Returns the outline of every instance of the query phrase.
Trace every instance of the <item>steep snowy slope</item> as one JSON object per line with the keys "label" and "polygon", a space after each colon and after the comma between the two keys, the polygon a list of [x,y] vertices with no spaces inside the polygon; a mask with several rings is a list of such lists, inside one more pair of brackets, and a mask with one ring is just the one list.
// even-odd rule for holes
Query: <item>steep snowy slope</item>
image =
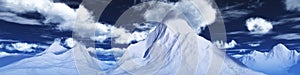
{"label": "steep snowy slope", "polygon": [[288,71],[289,68],[298,63],[299,53],[295,50],[290,50],[282,44],[277,44],[279,45],[274,46],[272,50],[269,52],[265,52],[253,51],[252,53],[245,55],[244,55],[239,58],[238,59],[243,63],[249,67],[258,71],[260,71],[269,74],[278,74],[282,75],[285,74],[289,74]]}

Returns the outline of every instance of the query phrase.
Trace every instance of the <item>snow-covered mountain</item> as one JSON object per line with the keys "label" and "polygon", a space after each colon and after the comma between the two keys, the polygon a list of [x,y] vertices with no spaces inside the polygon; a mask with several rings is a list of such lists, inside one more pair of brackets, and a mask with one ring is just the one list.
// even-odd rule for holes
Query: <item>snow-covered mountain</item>
{"label": "snow-covered mountain", "polygon": [[[71,75],[77,74],[75,63],[74,59],[72,59],[72,51],[68,50],[62,46],[60,45],[60,41],[55,41],[50,47],[43,52],[35,56],[21,55],[9,55],[6,57],[0,58],[0,61],[7,61],[5,62],[1,62],[0,73],[3,75],[13,75],[15,74],[30,75],[49,74],[54,75],[69,74],[73,74]],[[62,52],[62,54],[57,54],[55,53],[59,53]]]}
{"label": "snow-covered mountain", "polygon": [[241,66],[237,64],[230,59],[225,56],[224,52],[215,47],[215,45],[210,42],[202,37],[197,35],[184,20],[177,19],[175,20],[166,21],[165,24],[159,25],[149,36],[146,40],[133,45],[129,46],[127,50],[124,54],[122,58],[118,62],[119,66],[110,73],[115,74],[138,74],[136,75],[143,74],[147,74],[151,75],[156,74],[160,75],[167,74],[177,74],[198,75],[202,75],[209,74],[220,75],[218,74],[225,75],[243,74],[250,75],[258,75],[262,73],[256,72]]}
{"label": "snow-covered mountain", "polygon": [[[255,70],[263,72],[269,74],[277,74],[281,75],[285,74],[289,74],[288,70],[294,65],[296,65],[298,61],[299,57],[299,53],[295,50],[290,50],[285,46],[282,44],[277,44],[277,45],[273,47],[273,49],[269,52],[260,52],[255,50],[249,54],[243,55],[242,55],[239,57],[237,57],[241,62],[250,68],[254,69]],[[237,54],[236,56],[238,56]]]}
{"label": "snow-covered mountain", "polygon": [[[151,32],[145,40],[129,46],[126,51],[123,55],[118,61],[114,63],[109,63],[112,65],[108,65],[106,61],[101,61],[93,57],[93,52],[91,48],[87,48],[80,43],[76,43],[72,49],[68,50],[59,44],[59,41],[54,42],[50,47],[43,52],[35,56],[20,58],[20,60],[12,61],[1,67],[0,70],[1,74],[22,74],[26,75],[39,74],[66,74],[64,73],[73,74],[139,74],[147,74],[151,75],[156,74],[162,75],[163,74],[183,74],[194,75],[213,74],[230,75],[235,74],[256,75],[263,74],[251,70],[245,67],[239,65],[234,62],[230,59],[226,57],[223,51],[218,49],[211,42],[196,34],[188,25],[184,20],[177,19],[175,20],[171,20],[157,26],[155,30]],[[4,60],[7,58],[2,58],[0,60]]]}

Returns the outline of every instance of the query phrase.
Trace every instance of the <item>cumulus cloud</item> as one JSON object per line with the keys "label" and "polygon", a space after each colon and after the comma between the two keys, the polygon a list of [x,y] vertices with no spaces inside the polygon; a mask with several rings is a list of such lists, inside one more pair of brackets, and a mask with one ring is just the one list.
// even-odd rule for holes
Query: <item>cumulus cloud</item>
{"label": "cumulus cloud", "polygon": [[72,38],[67,38],[64,43],[66,45],[71,48],[73,48],[77,43],[77,41],[76,41]]}
{"label": "cumulus cloud", "polygon": [[150,32],[133,32],[131,35],[133,36],[129,39],[136,41],[140,41],[145,39],[149,33]]}
{"label": "cumulus cloud", "polygon": [[89,49],[88,47],[88,51],[92,53],[95,53],[97,55],[110,56],[110,55],[114,56],[114,58],[118,60],[121,56],[122,58],[122,56],[124,53],[126,49],[124,48],[114,48],[108,49],[98,48],[94,48],[90,47]]}
{"label": "cumulus cloud", "polygon": [[133,41],[141,41],[145,39],[146,39],[146,38],[151,31],[152,30],[155,29],[153,28],[150,30],[142,31],[141,32],[135,31],[131,33],[127,30],[123,28],[114,28],[112,31],[112,37],[117,37],[113,40],[115,40],[115,43],[120,44],[127,44]]}
{"label": "cumulus cloud", "polygon": [[228,43],[221,41],[217,41],[213,42],[217,47],[221,49],[234,48],[237,44],[238,43],[234,40],[232,40],[232,41]]}
{"label": "cumulus cloud", "polygon": [[144,5],[150,5],[150,7],[145,11],[144,16],[143,14],[145,20],[147,21],[162,22],[164,18],[168,13],[166,12],[169,12],[173,7],[174,9],[174,4],[172,4],[161,2],[150,1],[150,2],[144,4],[140,6],[136,6],[134,7],[138,7],[142,8],[146,6]]}
{"label": "cumulus cloud", "polygon": [[291,40],[295,40],[300,39],[300,35],[296,33],[288,33],[290,34],[286,34],[278,35],[272,38],[274,39],[278,39]]}
{"label": "cumulus cloud", "polygon": [[130,32],[123,28],[117,28],[119,29],[114,29],[112,32],[112,36],[114,37],[118,37],[115,39],[116,43],[123,44],[129,43],[131,41],[129,40],[130,38],[131,33],[128,33]]}
{"label": "cumulus cloud", "polygon": [[[144,33],[140,33],[134,32],[132,33],[127,30],[124,28],[120,27],[118,28],[111,25],[99,23],[94,21],[94,17],[92,16],[91,12],[90,12],[82,6],[80,6],[77,12],[78,12],[78,18],[74,26],[66,26],[65,29],[71,29],[82,37],[89,37],[94,40],[102,42],[108,38],[114,38],[112,39],[116,42],[113,43],[122,44],[127,44],[134,40],[140,40],[145,39],[145,35],[146,36],[149,31],[144,31]],[[145,32],[146,34],[144,34]]]}
{"label": "cumulus cloud", "polygon": [[144,17],[146,21],[151,21],[162,22],[166,15],[169,14],[168,12],[175,9],[180,12],[176,12],[178,13],[182,12],[184,16],[186,16],[187,21],[188,19],[189,24],[195,31],[199,33],[202,31],[203,27],[207,27],[206,26],[211,24],[211,23],[215,22],[216,16],[216,12],[215,8],[212,7],[212,3],[206,0],[188,0],[190,1],[185,0],[184,1],[180,1],[174,4],[168,3],[159,2],[153,5],[153,7],[149,9],[145,12]]}
{"label": "cumulus cloud", "polygon": [[284,2],[286,6],[286,9],[290,11],[300,11],[300,1],[298,0],[285,0],[285,2]]}
{"label": "cumulus cloud", "polygon": [[[23,24],[37,25],[44,24],[51,24],[53,23],[58,24],[57,29],[64,31],[71,31],[75,32],[76,36],[84,37],[85,38],[89,38],[93,40],[101,42],[109,38],[113,38],[114,42],[120,44],[127,44],[134,40],[137,41],[145,39],[145,38],[149,31],[143,32],[133,32],[133,33],[129,31],[124,28],[118,28],[108,24],[104,24],[94,21],[94,16],[93,18],[92,13],[83,6],[81,6],[76,10],[69,7],[63,3],[55,3],[51,0],[1,0],[0,3],[1,3],[0,7],[1,7],[0,19],[7,21],[12,22]],[[175,4],[158,2],[160,3],[153,2],[154,6],[152,11],[152,9],[147,10],[144,15],[146,20],[151,21],[156,20],[159,18],[163,19],[162,15],[168,7],[175,8],[182,12],[187,16],[190,23],[193,28],[197,31],[201,31],[201,28],[214,22],[216,14],[216,10],[212,7],[210,2],[203,0],[199,2],[195,1],[182,1]],[[17,15],[19,14],[24,14],[32,12],[36,12],[42,15],[46,19],[40,20],[34,19],[30,19],[23,17]]]}
{"label": "cumulus cloud", "polygon": [[255,18],[250,18],[246,20],[246,24],[247,28],[251,33],[256,34],[265,34],[269,32],[273,27],[271,22],[269,22],[262,18],[257,18],[259,17]]}
{"label": "cumulus cloud", "polygon": [[[76,14],[75,10],[67,6],[66,4],[62,3],[53,3],[52,0],[1,0],[0,3],[1,3],[0,7],[1,7],[0,11],[1,11],[0,19],[11,22],[19,23],[24,24],[31,24],[35,25],[40,24],[39,20],[40,21],[45,24],[52,23],[60,23],[61,25],[73,23],[70,21],[72,21],[76,18]],[[45,17],[45,20],[30,19],[19,17],[21,16],[15,16],[18,14],[24,14],[29,13],[32,12],[36,12],[41,14],[41,15]],[[7,15],[3,15],[4,14],[9,14]]]}
{"label": "cumulus cloud", "polygon": [[[108,24],[103,24],[96,21],[94,21],[94,16],[92,16],[92,13],[83,6],[81,6],[77,9],[76,10],[69,7],[63,3],[55,3],[51,1],[53,0],[1,0],[0,3],[1,3],[0,8],[1,6],[0,13],[0,19],[10,22],[13,22],[23,24],[36,25],[58,23],[57,28],[58,30],[67,31],[71,31],[75,32],[76,36],[79,36],[85,38],[89,38],[93,40],[102,42],[103,41],[109,38],[114,38],[116,44],[117,43],[122,44],[126,44],[130,43],[131,40],[136,40],[131,38],[134,36],[138,36],[145,37],[140,35],[132,34],[130,32],[123,28],[118,28]],[[19,14],[24,14],[29,13],[31,12],[36,12],[42,15],[42,16],[46,18],[42,20],[38,19],[30,19],[23,17],[17,15]],[[137,38],[137,39],[141,40],[141,38]]]}
{"label": "cumulus cloud", "polygon": [[8,45],[7,44],[5,48],[8,50],[15,51],[27,52],[31,52],[35,51],[35,48],[39,48],[40,47],[36,44],[21,43],[20,43],[13,43],[15,44]]}

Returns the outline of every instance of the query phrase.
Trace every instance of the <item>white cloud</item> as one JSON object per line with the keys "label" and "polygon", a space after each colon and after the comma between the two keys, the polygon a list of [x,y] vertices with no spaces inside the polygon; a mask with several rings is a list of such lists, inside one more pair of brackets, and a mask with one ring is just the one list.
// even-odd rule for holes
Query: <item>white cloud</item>
{"label": "white cloud", "polygon": [[1,52],[0,53],[0,58],[8,56],[12,56],[17,55],[19,54],[13,53]]}
{"label": "white cloud", "polygon": [[3,48],[4,46],[4,44],[0,44],[0,48]]}
{"label": "white cloud", "polygon": [[[83,37],[87,37],[92,39],[93,40],[102,42],[108,38],[114,38],[112,39],[116,42],[113,43],[122,44],[127,44],[131,42],[133,40],[140,39],[138,40],[145,39],[145,37],[139,38],[135,38],[137,39],[131,38],[137,36],[135,35],[134,35],[124,28],[120,27],[118,28],[111,25],[99,23],[94,21],[94,17],[92,16],[91,12],[88,11],[85,7],[81,6],[77,10],[77,14],[78,12],[77,18],[74,25],[70,24],[70,25],[61,26],[60,30],[61,29],[66,30],[71,30],[75,32],[80,36]],[[146,31],[144,32],[148,33],[150,32]],[[146,33],[145,35],[142,36],[146,36]]]}
{"label": "white cloud", "polygon": [[77,43],[77,41],[76,41],[72,38],[67,38],[64,43],[65,44],[70,47],[73,48]]}
{"label": "white cloud", "polygon": [[130,43],[130,39],[129,41],[131,35],[126,29],[122,28],[117,28],[119,29],[114,29],[112,32],[112,36],[117,38],[115,39],[116,43],[123,44]]}
{"label": "white cloud", "polygon": [[290,11],[300,11],[300,0],[285,0],[286,9]]}
{"label": "white cloud", "polygon": [[254,47],[260,46],[260,44],[258,43],[252,43],[247,45]]}
{"label": "white cloud", "polygon": [[187,1],[188,0],[177,3],[177,8],[179,8],[179,10],[183,12],[183,15],[184,13],[186,17],[187,15],[188,23],[189,21],[191,27],[197,31],[199,34],[202,30],[202,28],[207,26],[208,25],[213,24],[211,23],[215,22],[216,17],[216,13],[217,13],[215,8],[212,7],[212,3],[207,0],[195,0]]}
{"label": "white cloud", "polygon": [[256,34],[265,34],[269,32],[273,27],[271,23],[272,22],[269,22],[262,18],[257,18],[259,17],[255,18],[250,18],[246,20],[246,24],[247,28],[251,33]]}
{"label": "white cloud", "polygon": [[118,60],[120,58],[120,56],[121,58],[124,53],[126,49],[124,48],[114,48],[108,49],[98,48],[94,48],[90,47],[89,49],[88,47],[88,51],[91,51],[89,52],[94,53],[98,55],[102,55],[106,56],[113,55],[115,58],[116,59]]}
{"label": "white cloud", "polygon": [[6,21],[18,23],[25,24],[32,24],[37,25],[39,20],[22,18],[15,15],[17,14],[21,14],[19,13],[25,14],[29,12],[35,12],[39,13],[46,18],[45,19],[44,21],[41,21],[46,24],[49,23],[59,23],[62,25],[72,23],[74,23],[71,21],[75,20],[76,16],[76,14],[75,10],[74,10],[63,3],[53,3],[52,0],[1,0],[0,3],[1,3],[0,7],[1,7],[0,11],[7,12],[4,14],[10,14],[5,16],[1,15],[0,17],[3,17],[1,19]]}
{"label": "white cloud", "polygon": [[132,33],[131,33],[125,29],[123,28],[113,28],[111,33],[112,37],[113,37],[117,38],[113,40],[115,40],[115,43],[120,44],[127,44],[131,42],[132,41],[141,41],[147,38],[148,34],[153,30],[155,29],[153,28],[149,29],[151,30],[146,30],[141,32],[135,31]]}
{"label": "white cloud", "polygon": [[[62,3],[53,3],[52,0],[1,0],[0,3],[1,3],[0,7],[2,7],[0,10],[5,12],[0,12],[0,19],[7,21],[12,22],[23,24],[38,25],[40,25],[41,22],[46,24],[49,23],[60,23],[57,27],[57,29],[64,31],[71,31],[75,32],[78,36],[85,38],[89,38],[93,40],[102,42],[108,38],[114,38],[115,42],[115,43],[124,44],[130,43],[131,40],[136,40],[131,38],[132,34],[124,28],[118,28],[111,25],[105,24],[100,23],[96,21],[94,21],[94,16],[92,16],[91,12],[84,7],[85,6],[80,6],[79,8],[75,10]],[[46,19],[42,21],[34,19],[29,19],[18,16],[16,15],[20,13],[25,14],[29,12],[35,12],[39,13],[46,18]],[[142,39],[140,38],[136,38],[140,40]],[[136,35],[135,33],[134,36]]]}
{"label": "white cloud", "polygon": [[[192,0],[188,1],[184,0],[185,1],[180,1],[175,4],[159,2],[154,2],[157,4],[153,4],[152,8],[149,9],[145,12],[144,17],[146,21],[151,21],[162,22],[163,20],[169,12],[169,11],[174,10],[179,11],[175,13],[181,13],[181,12],[185,15],[187,20],[188,20],[189,24],[195,31],[199,33],[202,31],[203,27],[207,27],[206,26],[211,24],[211,23],[215,22],[216,16],[216,10],[212,7],[212,3],[206,0]],[[151,6],[151,1],[150,4]]]}
{"label": "white cloud", "polygon": [[[162,22],[164,18],[168,13],[171,9],[172,8],[174,8],[174,4],[172,4],[161,2],[149,1],[151,2],[148,2],[138,7],[142,8],[146,6],[144,5],[150,5],[150,7],[145,11],[144,16],[143,14],[145,20],[147,21]],[[139,6],[134,6],[137,7]]]}
{"label": "white cloud", "polygon": [[13,43],[15,44],[7,45],[6,44],[6,49],[9,50],[13,50],[11,51],[15,50],[23,52],[31,52],[35,51],[34,48],[38,48],[39,46],[36,44],[20,43]]}
{"label": "white cloud", "polygon": [[237,44],[235,40],[232,40],[232,41],[228,43],[221,41],[217,41],[213,42],[215,46],[216,45],[218,48],[223,49],[230,48],[234,48]]}
{"label": "white cloud", "polygon": [[130,39],[137,41],[139,41],[144,40],[147,36],[149,32],[134,32],[133,31],[132,36]]}
{"label": "white cloud", "polygon": [[290,34],[286,34],[278,35],[272,38],[274,39],[278,39],[291,40],[295,40],[300,39],[300,35],[296,33],[288,33]]}
{"label": "white cloud", "polygon": [[[145,39],[146,36],[149,31],[143,32],[139,32],[141,33],[136,32],[133,34],[127,30],[123,28],[118,28],[111,25],[104,24],[96,22],[91,14],[91,12],[87,10],[84,6],[80,6],[79,8],[75,10],[62,3],[55,3],[50,0],[1,0],[0,10],[6,13],[1,12],[0,19],[12,22],[23,24],[30,24],[37,25],[41,22],[46,24],[51,23],[59,23],[57,29],[65,31],[72,31],[76,33],[79,37],[89,38],[93,40],[102,42],[108,38],[114,38],[115,43],[121,44],[125,44],[129,43],[133,40],[137,40],[137,41]],[[153,10],[150,9],[146,11],[144,16],[148,21],[155,20],[159,18],[163,19],[162,15],[168,7],[177,8],[181,11],[187,16],[190,23],[192,27],[198,31],[201,31],[201,28],[209,24],[214,22],[215,18],[216,11],[211,5],[211,3],[204,0],[199,1],[201,2],[193,1],[195,2],[189,1],[183,1],[176,4],[157,2],[153,2]],[[31,19],[24,18],[16,15],[20,13],[25,14],[29,12],[36,12],[40,14],[46,18],[42,22],[41,20]]]}

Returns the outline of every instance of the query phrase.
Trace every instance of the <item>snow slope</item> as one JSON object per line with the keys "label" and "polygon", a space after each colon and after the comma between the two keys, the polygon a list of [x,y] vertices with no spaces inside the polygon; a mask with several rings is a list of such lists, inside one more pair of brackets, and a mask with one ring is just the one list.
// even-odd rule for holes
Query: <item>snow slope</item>
{"label": "snow slope", "polygon": [[295,50],[290,50],[285,46],[282,44],[277,44],[277,45],[273,47],[273,49],[269,52],[261,52],[254,50],[252,53],[238,57],[239,60],[250,68],[254,69],[255,70],[260,71],[265,73],[274,75],[275,74],[283,75],[290,74],[288,71],[292,66],[297,64],[299,57],[299,53]]}

